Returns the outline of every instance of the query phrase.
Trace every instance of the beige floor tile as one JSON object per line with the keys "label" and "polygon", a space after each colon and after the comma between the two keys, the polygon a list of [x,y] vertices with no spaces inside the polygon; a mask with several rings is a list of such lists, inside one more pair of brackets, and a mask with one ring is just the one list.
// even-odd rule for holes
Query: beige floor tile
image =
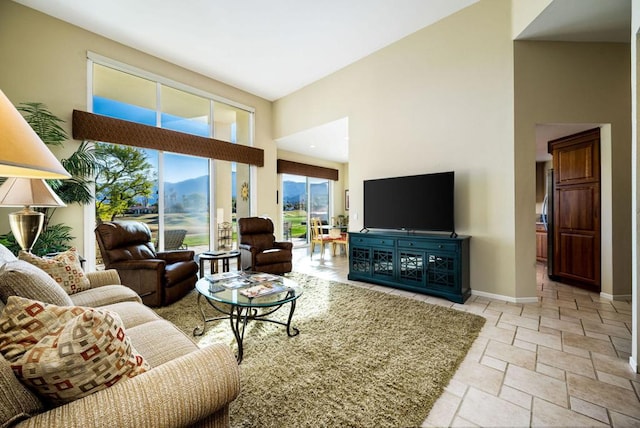
{"label": "beige floor tile", "polygon": [[592,403],[604,406],[610,409],[634,418],[640,419],[640,403],[634,391],[630,391],[620,387],[570,373],[567,373],[567,383],[570,395]]}
{"label": "beige floor tile", "polygon": [[636,428],[640,427],[640,419],[635,419],[617,412],[611,411],[609,412],[612,423],[611,426],[615,428]]}
{"label": "beige floor tile", "polygon": [[537,357],[538,362],[558,368],[566,371],[570,371],[587,377],[596,378],[593,364],[590,358],[585,358],[577,356],[560,351],[554,350],[549,348],[541,347],[538,352]]}
{"label": "beige floor tile", "polygon": [[640,374],[635,373],[630,366],[627,359],[623,359],[615,357],[598,354],[593,354],[592,359],[596,370],[604,372],[635,381],[640,382]]}
{"label": "beige floor tile", "polygon": [[531,426],[536,427],[605,427],[606,425],[596,420],[566,408],[558,406],[540,399],[534,397]]}
{"label": "beige floor tile", "polygon": [[565,374],[564,370],[559,369],[555,367],[542,363],[538,362],[536,366],[536,372],[555,378],[564,382],[565,380]]}
{"label": "beige floor tile", "polygon": [[563,352],[565,352],[569,354],[586,358],[590,358],[591,355],[589,350],[587,349],[578,348],[570,346],[566,344],[563,344]]}
{"label": "beige floor tile", "polygon": [[588,309],[578,310],[569,308],[561,307],[560,312],[561,320],[563,316],[579,319],[585,320],[586,319],[600,322],[601,320],[600,316],[597,311],[598,310],[592,309]]}
{"label": "beige floor tile", "polygon": [[507,364],[506,362],[492,357],[490,356],[484,355],[481,360],[481,364],[486,365],[484,366],[490,367],[503,372],[506,370]]}
{"label": "beige floor tile", "polygon": [[536,353],[525,349],[495,341],[489,341],[484,355],[493,357],[518,366],[526,368],[534,371],[536,362]]}
{"label": "beige floor tile", "polygon": [[481,331],[479,335],[480,337],[491,340],[494,340],[508,344],[512,344],[516,332],[497,327],[485,325]]}
{"label": "beige floor tile", "polygon": [[562,331],[570,332],[576,334],[583,335],[584,331],[580,320],[574,319],[570,321],[541,317],[540,322],[540,326]]}
{"label": "beige floor tile", "polygon": [[561,314],[563,309],[570,309],[577,310],[577,305],[574,300],[551,299],[547,298],[543,298],[542,303],[543,307],[554,308],[560,308]]}
{"label": "beige floor tile", "polygon": [[628,379],[597,370],[597,379],[603,382],[633,391],[634,390],[631,381]]}
{"label": "beige floor tile", "polygon": [[561,350],[561,337],[555,335],[542,333],[534,331],[527,329],[519,328],[516,334],[516,339],[537,344],[551,348]]}
{"label": "beige floor tile", "polygon": [[425,421],[428,426],[444,427],[450,425],[462,400],[461,398],[445,391],[439,398],[434,405]]}
{"label": "beige floor tile", "polygon": [[613,336],[627,339],[631,339],[631,333],[626,327],[622,327],[606,324],[601,323],[590,320],[583,320],[583,326],[585,331],[589,331],[610,336]]}
{"label": "beige floor tile", "polygon": [[575,397],[570,397],[570,408],[574,411],[609,425],[609,419],[608,414],[606,408],[588,402]]}
{"label": "beige floor tile", "polygon": [[532,405],[532,396],[528,394],[503,384],[499,397],[526,409],[531,411]]}
{"label": "beige floor tile", "polygon": [[518,339],[513,340],[513,345],[519,348],[535,352],[537,351],[537,345],[533,343],[529,342],[526,342]]}
{"label": "beige floor tile", "polygon": [[470,362],[465,360],[460,366],[454,376],[455,379],[466,384],[496,396],[498,395],[504,376],[503,372],[472,361]]}
{"label": "beige floor tile", "polygon": [[452,394],[461,398],[463,397],[466,392],[467,388],[468,388],[466,384],[458,381],[454,379],[451,379],[445,390],[446,391]]}
{"label": "beige floor tile", "polygon": [[603,320],[610,320],[622,322],[630,322],[631,320],[631,314],[600,310],[598,312]]}
{"label": "beige floor tile", "polygon": [[539,326],[539,322],[538,319],[528,318],[517,315],[515,315],[508,313],[503,313],[500,319],[500,322],[526,328],[533,330],[537,330]]}
{"label": "beige floor tile", "polygon": [[563,333],[562,340],[563,345],[565,345],[576,348],[579,348],[593,352],[613,356],[617,356],[614,348],[610,341],[606,341],[589,337],[576,335],[571,333]]}
{"label": "beige floor tile", "polygon": [[465,419],[458,416],[457,415],[451,425],[452,428],[460,428],[473,427],[477,427],[480,425],[477,425]]}
{"label": "beige floor tile", "polygon": [[564,407],[568,407],[567,392],[567,388],[565,382],[539,373],[512,365],[507,368],[507,370],[504,381],[505,385],[509,386],[532,395],[557,404]]}
{"label": "beige floor tile", "polygon": [[503,329],[515,332],[516,331],[518,327],[515,325],[501,322],[501,320],[499,320],[496,326]]}
{"label": "beige floor tile", "polygon": [[472,387],[468,392],[460,407],[458,415],[462,418],[483,427],[525,427],[529,426],[529,411],[517,405]]}
{"label": "beige floor tile", "polygon": [[503,313],[507,313],[515,315],[520,315],[522,311],[522,304],[513,304],[497,301],[491,301],[488,306],[488,309],[496,311]]}
{"label": "beige floor tile", "polygon": [[551,319],[559,319],[560,315],[559,309],[557,307],[551,308],[546,307],[529,305],[525,305],[523,309],[522,316],[532,318],[537,318],[541,316]]}

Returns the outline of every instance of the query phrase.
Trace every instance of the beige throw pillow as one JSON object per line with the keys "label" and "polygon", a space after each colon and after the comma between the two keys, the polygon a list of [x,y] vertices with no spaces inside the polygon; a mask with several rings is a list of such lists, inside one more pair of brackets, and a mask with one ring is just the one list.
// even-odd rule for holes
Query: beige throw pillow
{"label": "beige throw pillow", "polygon": [[5,309],[0,317],[0,351],[10,362],[16,377],[38,394],[40,398],[54,405],[64,404],[103,389],[147,371],[151,368],[144,358],[135,351],[118,315],[110,311],[79,307],[60,307],[13,296],[8,299]]}
{"label": "beige throw pillow", "polygon": [[0,265],[0,298],[5,304],[9,296],[19,296],[61,306],[70,306],[74,303],[64,289],[42,270],[35,266],[27,262],[17,260]]}
{"label": "beige throw pillow", "polygon": [[78,253],[74,247],[51,258],[43,258],[21,250],[19,254],[19,259],[26,261],[46,272],[52,278],[70,295],[90,288],[90,283],[82,269]]}

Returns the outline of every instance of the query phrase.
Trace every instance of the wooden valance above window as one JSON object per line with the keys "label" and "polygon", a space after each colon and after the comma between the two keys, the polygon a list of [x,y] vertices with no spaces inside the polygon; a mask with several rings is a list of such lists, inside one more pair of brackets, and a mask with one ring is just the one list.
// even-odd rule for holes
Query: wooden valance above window
{"label": "wooden valance above window", "polygon": [[72,121],[73,139],[98,141],[138,147],[215,159],[255,165],[260,167],[264,166],[264,150],[247,146],[155,127],[82,111],[74,110]]}
{"label": "wooden valance above window", "polygon": [[282,173],[305,176],[310,177],[327,179],[337,181],[339,176],[339,171],[336,169],[329,168],[306,164],[279,159],[277,161],[277,172]]}

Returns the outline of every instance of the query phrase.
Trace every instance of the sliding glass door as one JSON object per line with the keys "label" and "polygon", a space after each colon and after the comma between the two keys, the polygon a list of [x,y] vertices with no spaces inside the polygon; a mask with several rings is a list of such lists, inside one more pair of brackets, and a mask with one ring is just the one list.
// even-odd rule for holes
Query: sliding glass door
{"label": "sliding glass door", "polygon": [[289,174],[282,174],[282,189],[283,223],[282,227],[283,233],[283,239],[292,241],[295,247],[308,244],[310,240],[309,226],[311,218],[319,218],[324,224],[328,223],[330,210],[329,181],[330,180]]}

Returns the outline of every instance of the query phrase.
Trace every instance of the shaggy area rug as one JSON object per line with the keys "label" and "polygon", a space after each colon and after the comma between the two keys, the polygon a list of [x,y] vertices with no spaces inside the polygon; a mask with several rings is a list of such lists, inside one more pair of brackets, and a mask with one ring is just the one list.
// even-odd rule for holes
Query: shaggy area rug
{"label": "shaggy area rug", "polygon": [[[269,323],[250,323],[245,333],[244,358],[241,365],[241,393],[230,407],[232,427],[403,427],[420,426],[461,362],[486,321],[479,316],[401,297],[292,272],[290,277],[304,286],[304,292],[298,301],[292,324],[301,330],[298,336],[288,337],[284,327]],[[195,327],[201,324],[201,317],[196,305],[196,290],[170,306],[157,309],[158,313],[190,335]],[[224,342],[236,349],[228,321],[209,322],[205,336],[194,338],[200,346],[215,342]],[[284,321],[288,314],[288,305],[273,315]],[[207,306],[207,316],[213,316],[215,311]]]}

